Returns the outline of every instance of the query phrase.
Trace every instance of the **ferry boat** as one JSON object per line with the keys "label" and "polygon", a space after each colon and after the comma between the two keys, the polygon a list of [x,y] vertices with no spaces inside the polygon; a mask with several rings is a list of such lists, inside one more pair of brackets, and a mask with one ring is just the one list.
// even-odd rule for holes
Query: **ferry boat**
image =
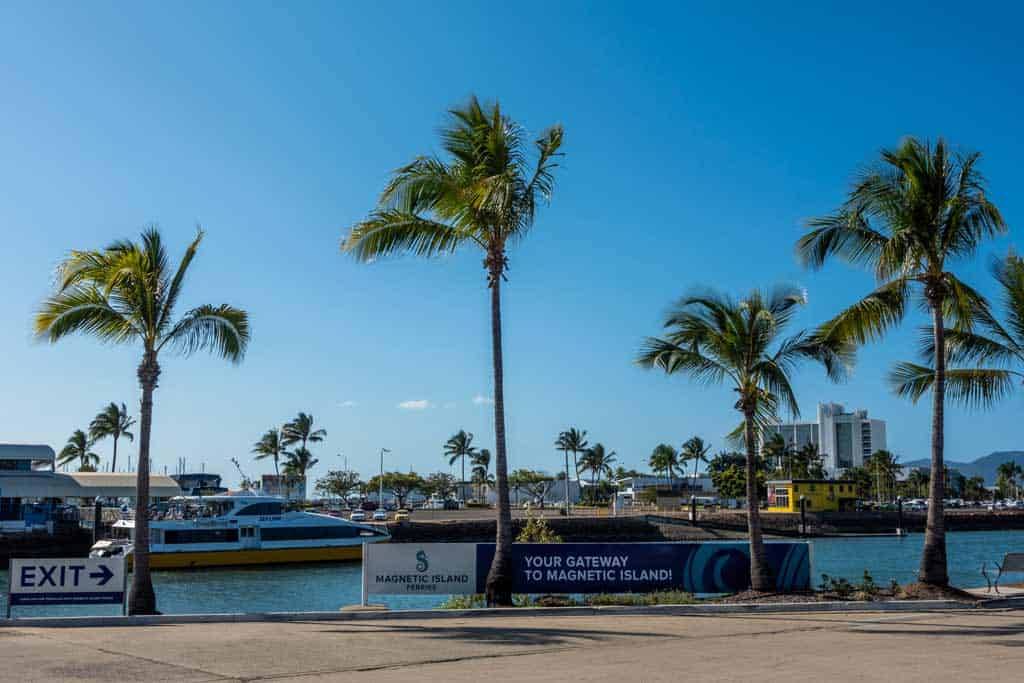
{"label": "ferry boat", "polygon": [[[357,523],[331,516],[292,509],[284,499],[266,496],[243,494],[174,498],[163,511],[154,513],[150,523],[150,567],[160,569],[351,560],[361,559],[363,543],[387,542],[391,537],[384,527]],[[92,546],[89,557],[107,557],[126,555],[129,562],[135,525],[129,513],[113,524],[113,539],[99,541]]]}

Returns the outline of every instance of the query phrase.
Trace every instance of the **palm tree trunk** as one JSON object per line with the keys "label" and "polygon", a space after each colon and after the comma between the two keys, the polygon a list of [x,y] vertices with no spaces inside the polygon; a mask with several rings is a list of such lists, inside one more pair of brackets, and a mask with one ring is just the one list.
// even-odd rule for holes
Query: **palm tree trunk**
{"label": "palm tree trunk", "polygon": [[129,614],[157,614],[156,601],[150,574],[149,559],[149,471],[153,394],[156,387],[160,372],[155,353],[147,350],[137,372],[142,390],[142,397],[140,415],[140,436],[136,487],[135,524],[133,551],[133,564],[131,589],[129,599]]}
{"label": "palm tree trunk", "polygon": [[746,477],[749,543],[750,547],[750,573],[752,590],[760,592],[769,592],[774,588],[768,568],[763,541],[759,505],[756,465],[756,442],[754,426],[754,411],[749,409],[744,412],[745,424],[745,437],[747,450]]}
{"label": "palm tree trunk", "polygon": [[113,448],[112,461],[111,472],[116,472],[117,447],[118,441],[118,436],[115,434],[113,437]]}
{"label": "palm tree trunk", "polygon": [[485,584],[485,593],[488,606],[512,606],[512,525],[509,495],[504,411],[501,309],[500,286],[504,261],[502,255],[488,255],[491,296],[491,316],[492,358],[494,382],[495,461],[497,496],[497,523],[495,553]]}
{"label": "palm tree trunk", "polygon": [[461,484],[460,482],[461,490],[461,496],[464,502],[465,500],[465,485],[466,481],[465,474],[465,461],[466,457],[464,452],[461,459],[462,463],[461,464]]}
{"label": "palm tree trunk", "polygon": [[929,488],[929,500],[924,547],[922,553],[919,576],[920,581],[937,586],[948,586],[948,578],[943,505],[944,483],[944,416],[945,368],[944,325],[941,300],[931,301],[935,350],[934,362],[935,376],[933,393],[931,474]]}
{"label": "palm tree trunk", "polygon": [[568,518],[570,511],[570,505],[569,498],[570,500],[569,476],[568,451],[563,451],[565,459],[565,509],[566,515]]}

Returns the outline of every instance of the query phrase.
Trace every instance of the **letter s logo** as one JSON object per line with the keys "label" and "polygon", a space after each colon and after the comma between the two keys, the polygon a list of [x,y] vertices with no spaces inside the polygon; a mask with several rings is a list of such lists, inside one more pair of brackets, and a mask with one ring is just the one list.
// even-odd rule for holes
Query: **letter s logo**
{"label": "letter s logo", "polygon": [[421,550],[417,552],[416,557],[417,561],[416,568],[418,572],[422,573],[426,572],[429,567],[429,565],[425,551]]}

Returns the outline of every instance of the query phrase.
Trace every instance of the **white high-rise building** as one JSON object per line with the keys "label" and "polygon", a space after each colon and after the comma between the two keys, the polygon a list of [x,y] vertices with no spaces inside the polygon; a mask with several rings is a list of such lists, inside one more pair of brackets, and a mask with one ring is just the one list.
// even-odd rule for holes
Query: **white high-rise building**
{"label": "white high-rise building", "polygon": [[823,466],[828,476],[835,477],[848,468],[862,466],[865,458],[877,451],[886,449],[886,426],[884,420],[869,418],[866,409],[847,412],[841,404],[825,403],[817,406],[817,422],[788,422],[770,426],[766,430],[766,436],[776,433],[782,435],[788,445],[798,449],[809,444],[816,445],[823,460]]}

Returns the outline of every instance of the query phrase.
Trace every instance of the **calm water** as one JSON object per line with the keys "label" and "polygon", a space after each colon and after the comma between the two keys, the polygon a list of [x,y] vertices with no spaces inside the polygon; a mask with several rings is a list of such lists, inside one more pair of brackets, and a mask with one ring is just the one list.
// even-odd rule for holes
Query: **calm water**
{"label": "calm water", "polygon": [[[362,570],[358,563],[338,563],[267,568],[211,569],[154,572],[153,577],[159,608],[166,613],[261,612],[286,611],[334,611],[341,606],[359,603]],[[923,533],[903,537],[820,539],[812,541],[813,581],[817,584],[822,573],[858,581],[866,568],[878,584],[887,584],[893,577],[902,584],[914,580],[923,543]],[[1024,552],[1024,531],[954,532],[947,536],[951,582],[956,586],[971,587],[985,584],[978,571],[982,562],[1000,559],[1005,552]],[[14,607],[13,616],[92,614],[119,614],[118,608],[105,606],[55,607]],[[443,599],[435,596],[376,596],[373,602],[383,602],[393,609],[434,607]],[[0,617],[6,608],[7,572],[0,572]]]}

